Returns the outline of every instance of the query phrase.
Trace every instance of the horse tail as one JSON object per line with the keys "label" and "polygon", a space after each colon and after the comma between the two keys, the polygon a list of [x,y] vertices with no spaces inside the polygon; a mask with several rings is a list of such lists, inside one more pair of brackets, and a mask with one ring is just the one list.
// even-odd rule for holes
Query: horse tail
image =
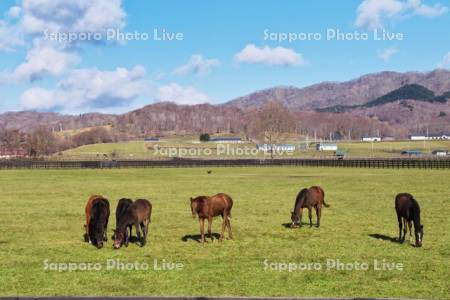
{"label": "horse tail", "polygon": [[320,187],[318,188],[321,190],[322,194],[322,201],[324,206],[328,208],[329,206],[330,208],[330,205],[326,203],[325,202],[325,194],[324,190]]}

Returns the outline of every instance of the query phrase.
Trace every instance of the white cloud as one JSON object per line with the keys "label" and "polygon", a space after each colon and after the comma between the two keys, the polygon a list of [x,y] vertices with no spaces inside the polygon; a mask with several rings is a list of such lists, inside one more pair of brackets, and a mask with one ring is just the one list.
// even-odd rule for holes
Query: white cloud
{"label": "white cloud", "polygon": [[432,6],[426,5],[422,3],[421,4],[421,0],[409,0],[405,5],[405,9],[409,9],[412,10],[412,14],[428,17],[434,17],[442,15],[448,12],[448,8],[439,3],[436,4]]}
{"label": "white cloud", "polygon": [[449,67],[450,67],[450,52],[449,52],[443,57],[442,61],[438,64],[438,67],[442,68]]}
{"label": "white cloud", "polygon": [[145,94],[149,88],[149,83],[144,79],[145,73],[145,69],[141,66],[136,66],[132,69],[118,68],[113,71],[102,71],[95,69],[78,69],[74,70],[65,78],[58,83],[56,88],[51,90],[40,88],[32,88],[25,91],[22,95],[20,100],[20,104],[23,109],[36,110],[46,110],[69,111],[98,109],[129,105],[135,99]]}
{"label": "white cloud", "polygon": [[175,83],[170,84],[158,87],[155,97],[157,101],[166,101],[173,102],[179,104],[197,104],[209,102],[211,101],[210,97],[203,93],[190,86],[186,87],[181,86]]}
{"label": "white cloud", "polygon": [[0,70],[0,84],[26,82],[40,79],[46,76],[58,76],[63,74],[80,60],[79,56],[71,50],[77,49],[61,42],[44,40],[44,32],[55,33],[79,33],[84,32],[104,34],[108,28],[122,28],[125,23],[126,14],[122,8],[122,0],[23,0],[20,6],[11,6],[6,14],[7,19],[0,21],[0,51],[13,51],[16,47],[26,45],[29,41],[33,43],[26,56],[26,60],[12,71]]}
{"label": "white cloud", "polygon": [[121,6],[121,0],[24,0],[22,5],[23,13],[22,25],[25,32],[30,33],[40,33],[47,29],[56,32],[103,32],[109,28],[123,27],[126,15]]}
{"label": "white cloud", "polygon": [[22,11],[21,7],[19,6],[14,6],[10,7],[6,14],[7,17],[13,19],[15,19],[19,17]]}
{"label": "white cloud", "polygon": [[355,23],[356,26],[363,27],[367,27],[371,29],[382,28],[385,21],[417,15],[428,17],[434,17],[442,15],[448,12],[448,8],[439,3],[430,6],[422,3],[422,0],[364,0],[359,6],[357,10],[357,17]]}
{"label": "white cloud", "polygon": [[259,48],[253,44],[249,44],[234,56],[235,63],[265,64],[266,65],[295,66],[299,66],[307,64],[306,63],[302,55],[289,48],[278,47],[272,48],[266,46]]}
{"label": "white cloud", "polygon": [[78,64],[80,60],[79,56],[71,52],[58,50],[50,46],[46,45],[35,44],[33,48],[29,50],[26,57],[26,61],[18,66],[11,73],[5,72],[0,73],[0,84],[26,82],[32,82],[48,75],[55,76],[61,75],[68,71],[68,69],[74,65]]}
{"label": "white cloud", "polygon": [[212,68],[217,66],[220,64],[219,60],[215,59],[206,59],[201,56],[203,55],[195,54],[194,54],[185,65],[179,67],[175,69],[173,73],[177,75],[197,74],[202,75],[208,74],[211,70]]}
{"label": "white cloud", "polygon": [[392,56],[400,52],[398,48],[391,47],[393,48],[388,48],[384,50],[378,54],[378,58],[379,58],[386,62],[389,62]]}
{"label": "white cloud", "polygon": [[0,20],[0,51],[13,51],[16,47],[24,45],[23,37],[22,33],[17,25],[13,24],[9,24],[9,23],[3,20]]}

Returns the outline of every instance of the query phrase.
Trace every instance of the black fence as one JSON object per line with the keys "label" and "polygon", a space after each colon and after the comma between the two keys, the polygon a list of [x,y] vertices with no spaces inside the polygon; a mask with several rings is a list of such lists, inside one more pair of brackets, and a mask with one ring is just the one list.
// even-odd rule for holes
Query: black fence
{"label": "black fence", "polygon": [[232,167],[255,166],[298,166],[321,167],[367,168],[409,168],[432,169],[450,169],[450,159],[422,159],[407,158],[403,159],[345,159],[341,160],[335,159],[231,159],[227,160],[219,159],[215,160],[205,159],[183,159],[161,160],[128,160],[106,161],[71,161],[63,160],[59,161],[41,160],[8,160],[0,161],[0,169],[80,169],[87,168],[96,169],[119,168],[142,168],[173,167],[177,168],[186,167]]}

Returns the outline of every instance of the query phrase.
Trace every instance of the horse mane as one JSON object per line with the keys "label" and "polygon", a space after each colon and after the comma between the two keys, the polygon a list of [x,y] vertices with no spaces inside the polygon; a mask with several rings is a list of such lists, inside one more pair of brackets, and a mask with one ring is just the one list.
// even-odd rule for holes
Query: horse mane
{"label": "horse mane", "polygon": [[416,222],[418,226],[419,225],[421,224],[420,217],[420,207],[417,201],[414,197],[411,196],[410,201],[411,199],[411,207],[413,215],[413,220],[415,224]]}
{"label": "horse mane", "polygon": [[197,213],[202,210],[207,203],[208,196],[199,196],[195,198],[192,201],[197,203],[196,211]]}
{"label": "horse mane", "polygon": [[[303,188],[298,194],[296,198],[294,210],[294,213],[297,213],[297,209],[298,210],[301,205],[302,201],[304,201],[306,197],[309,190],[307,188]],[[298,209],[297,208],[298,206]]]}

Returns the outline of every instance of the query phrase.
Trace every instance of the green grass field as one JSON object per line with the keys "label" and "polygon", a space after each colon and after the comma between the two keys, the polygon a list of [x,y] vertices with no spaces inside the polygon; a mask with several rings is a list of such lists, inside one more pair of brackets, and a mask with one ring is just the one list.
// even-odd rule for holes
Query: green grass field
{"label": "green grass field", "polygon": [[[0,172],[1,207],[0,216],[0,296],[26,295],[47,296],[75,295],[114,296],[124,295],[249,296],[356,297],[449,298],[450,256],[450,180],[450,172],[442,170],[394,170],[270,167],[264,168],[214,168],[210,175],[202,168],[166,169],[64,170],[21,170]],[[142,248],[134,244],[119,250],[113,250],[111,240],[100,250],[83,242],[84,206],[90,194],[103,194],[109,198],[113,213],[119,197],[148,197],[154,205],[148,245]],[[203,245],[191,239],[184,241],[183,236],[199,234],[198,221],[192,219],[189,204],[189,196],[227,192],[234,198],[232,225],[236,240],[215,241]],[[422,207],[422,220],[425,234],[423,248],[415,248],[407,242],[400,244],[390,241],[388,237],[397,237],[398,229],[393,205],[395,193],[407,191],[415,195]],[[326,201],[332,206],[324,209],[321,228],[286,229],[283,224],[288,222],[295,197],[300,188],[320,184],[326,191]],[[102,270],[63,272],[44,270],[44,260],[50,263],[99,263]],[[314,263],[323,265],[322,270],[292,271],[265,270],[264,259],[271,263]],[[106,259],[118,259],[124,262],[149,263],[149,270],[106,270]],[[339,260],[345,263],[369,263],[369,270],[326,270],[327,259]],[[184,269],[176,271],[153,270],[153,260],[182,263]],[[403,264],[403,271],[382,271],[373,269],[373,260]],[[112,212],[108,231],[110,236],[116,219]],[[219,232],[220,218],[213,222],[213,232]],[[386,237],[386,239],[370,237],[374,234]]]}
{"label": "green grass field", "polygon": [[[165,149],[171,148],[177,151],[177,156],[194,157],[208,157],[212,158],[219,157],[224,158],[255,157],[251,150],[255,149],[256,145],[252,143],[234,144],[230,144],[217,148],[217,143],[192,143],[195,138],[173,138],[163,139],[159,142],[151,143],[146,143],[143,141],[136,141],[87,145],[65,151],[60,155],[54,156],[59,158],[90,159],[101,159],[106,157],[105,154],[109,157],[114,152],[118,158],[125,159],[144,159],[165,158],[169,157],[168,151],[155,151],[152,147],[156,144]],[[380,158],[393,157],[402,157],[401,151],[406,150],[420,150],[424,155],[428,155],[434,150],[450,150],[450,141],[408,141],[364,142],[338,142],[338,147],[345,151],[347,157],[361,158],[374,157]],[[289,155],[285,153],[279,157],[334,157],[334,151],[316,151],[314,143],[312,143],[307,151],[301,151],[297,150]],[[256,156],[261,158],[265,156],[270,157],[269,153],[258,152]],[[239,152],[235,149],[244,149],[248,149],[247,152]],[[299,142],[291,142],[298,146]],[[209,153],[203,150],[210,149]]]}

